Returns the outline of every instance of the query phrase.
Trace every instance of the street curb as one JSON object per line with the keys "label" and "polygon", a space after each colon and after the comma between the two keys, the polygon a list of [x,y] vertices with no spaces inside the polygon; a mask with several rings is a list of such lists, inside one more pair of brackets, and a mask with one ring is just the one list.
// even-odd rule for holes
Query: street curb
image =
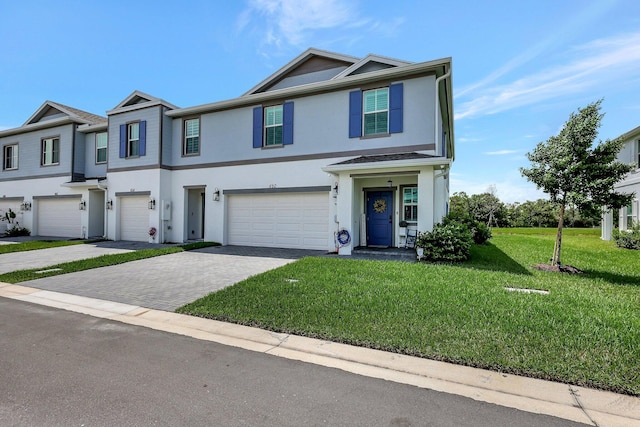
{"label": "street curb", "polygon": [[530,412],[548,415],[596,426],[626,427],[632,425],[640,425],[640,398],[576,386],[507,374],[382,351],[287,334],[277,333],[255,328],[131,305],[14,285],[0,282],[0,296],[71,311],[130,324],[241,348],[248,350],[338,369],[357,374],[468,397],[476,400]]}

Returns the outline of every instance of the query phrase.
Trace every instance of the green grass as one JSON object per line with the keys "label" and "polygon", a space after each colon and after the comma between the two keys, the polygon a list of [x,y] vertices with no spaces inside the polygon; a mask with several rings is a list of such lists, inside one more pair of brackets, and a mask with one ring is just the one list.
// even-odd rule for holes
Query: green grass
{"label": "green grass", "polygon": [[110,266],[138,260],[185,251],[194,250],[210,246],[216,246],[220,244],[212,242],[196,242],[178,246],[166,247],[155,249],[146,249],[135,251],[116,254],[110,254],[97,257],[57,264],[41,268],[15,271],[6,273],[0,275],[0,282],[15,283],[63,274],[86,270],[96,268]]}
{"label": "green grass", "polygon": [[82,240],[76,240],[72,241],[64,240],[55,241],[47,240],[40,240],[38,241],[30,241],[18,243],[4,244],[0,245],[0,254],[26,251],[43,249],[59,247],[72,245],[83,244],[86,242]]}
{"label": "green grass", "polygon": [[[493,235],[511,234],[524,235],[551,235],[556,236],[557,232],[557,227],[550,227],[548,228],[492,228]],[[591,236],[601,236],[601,228],[563,228],[563,236],[574,236],[578,235]]]}
{"label": "green grass", "polygon": [[[251,278],[180,308],[179,312],[274,330],[512,373],[636,395],[640,395],[640,269],[637,252],[619,249],[593,235],[567,235],[563,244],[564,262],[586,271],[582,276],[540,272],[529,267],[548,260],[553,252],[554,235],[540,232],[526,234],[496,234],[489,245],[473,247],[472,260],[462,265],[413,263],[325,258],[306,258]],[[507,292],[505,287],[548,290],[548,295]]]}

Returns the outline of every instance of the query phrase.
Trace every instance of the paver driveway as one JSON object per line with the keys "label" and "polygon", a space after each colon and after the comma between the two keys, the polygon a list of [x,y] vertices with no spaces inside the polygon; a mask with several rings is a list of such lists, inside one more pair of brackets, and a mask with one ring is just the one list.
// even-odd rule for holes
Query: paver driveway
{"label": "paver driveway", "polygon": [[236,283],[246,278],[289,263],[304,255],[315,255],[317,251],[284,252],[276,250],[213,247],[192,251],[178,253],[140,260],[117,265],[23,282],[21,285],[47,290],[67,293],[169,311],[214,291]]}

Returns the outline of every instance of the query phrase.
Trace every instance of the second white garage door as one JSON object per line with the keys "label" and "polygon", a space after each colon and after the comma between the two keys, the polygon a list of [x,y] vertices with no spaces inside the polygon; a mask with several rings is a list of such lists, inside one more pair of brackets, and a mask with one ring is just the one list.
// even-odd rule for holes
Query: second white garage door
{"label": "second white garage door", "polygon": [[233,245],[328,250],[329,232],[329,197],[327,193],[316,193],[257,194],[247,195],[231,195],[226,197],[228,205],[227,215],[228,244]]}
{"label": "second white garage door", "polygon": [[81,198],[67,198],[57,199],[46,199],[38,200],[37,227],[37,234],[41,236],[49,236],[79,238],[82,237],[81,219],[79,205]]}
{"label": "second white garage door", "polygon": [[148,233],[149,227],[149,213],[148,206],[149,196],[128,196],[119,198],[120,208],[120,240],[147,242],[149,237]]}

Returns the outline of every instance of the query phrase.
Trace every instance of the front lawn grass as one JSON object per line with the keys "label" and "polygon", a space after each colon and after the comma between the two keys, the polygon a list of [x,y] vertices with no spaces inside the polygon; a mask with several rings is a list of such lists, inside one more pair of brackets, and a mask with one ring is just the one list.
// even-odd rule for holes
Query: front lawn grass
{"label": "front lawn grass", "polygon": [[[533,270],[529,266],[548,261],[553,251],[554,233],[504,234],[497,233],[488,246],[473,246],[471,261],[461,265],[434,264],[325,258],[306,258],[251,278],[180,308],[179,312],[274,330],[512,373],[636,395],[640,395],[640,272],[637,252],[619,249],[593,235],[566,235],[563,246],[564,261],[585,271],[584,275],[570,275]],[[546,290],[548,295],[506,291],[505,287]]]}
{"label": "front lawn grass", "polygon": [[44,249],[81,244],[87,243],[82,240],[76,240],[72,241],[66,240],[59,240],[55,241],[49,240],[37,240],[35,241],[29,241],[17,243],[4,244],[0,245],[0,254],[26,251]]}
{"label": "front lawn grass", "polygon": [[47,277],[102,267],[110,266],[143,259],[185,251],[194,250],[210,246],[218,246],[220,243],[210,242],[195,242],[182,245],[169,247],[146,249],[116,254],[109,254],[96,257],[53,265],[42,268],[23,270],[5,273],[0,275],[0,282],[13,283],[17,283]]}

